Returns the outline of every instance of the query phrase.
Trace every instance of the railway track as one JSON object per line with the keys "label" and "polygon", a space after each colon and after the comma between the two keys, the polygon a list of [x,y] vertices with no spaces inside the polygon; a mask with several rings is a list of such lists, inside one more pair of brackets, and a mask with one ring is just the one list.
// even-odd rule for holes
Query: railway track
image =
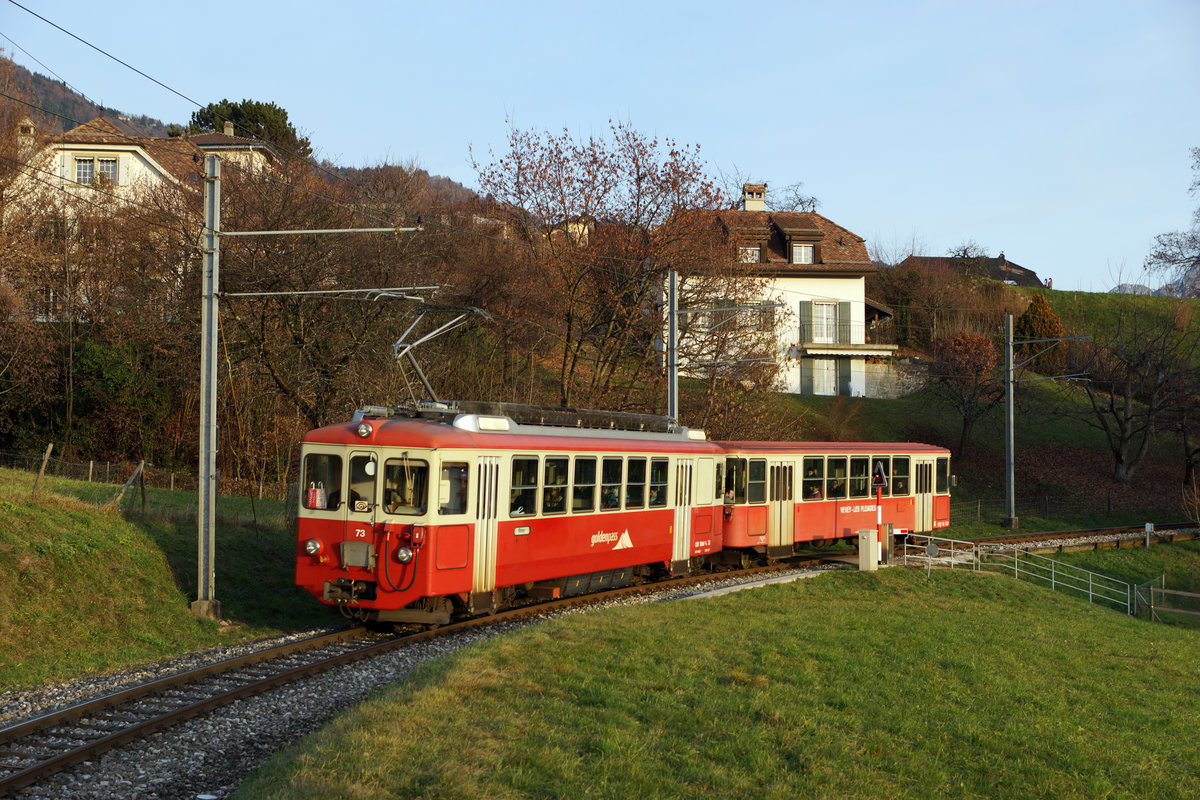
{"label": "railway track", "polygon": [[437,629],[399,635],[370,634],[360,628],[319,635],[171,675],[39,715],[0,728],[0,798],[94,759],[111,749],[241,700],[334,668],[447,635],[640,594],[652,594],[729,579],[755,579],[798,567],[819,565],[821,559],[806,559],[769,566],[692,576],[523,606],[488,616],[459,621]]}

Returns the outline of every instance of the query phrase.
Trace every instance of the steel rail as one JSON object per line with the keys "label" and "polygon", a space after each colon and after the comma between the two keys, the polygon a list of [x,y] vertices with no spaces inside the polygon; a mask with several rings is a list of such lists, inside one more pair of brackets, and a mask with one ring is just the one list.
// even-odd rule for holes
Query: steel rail
{"label": "steel rail", "polygon": [[[657,592],[733,578],[752,577],[820,563],[822,559],[811,559],[677,578],[547,601],[454,622],[445,626],[391,638],[285,670],[146,719],[0,778],[0,796],[4,796],[93,758],[110,749],[240,700],[333,668],[446,635],[576,607],[599,604],[613,599]],[[0,746],[40,731],[81,718],[93,712],[143,699],[205,678],[308,650],[365,638],[361,627],[309,638],[189,670],[64,708],[0,729]]]}

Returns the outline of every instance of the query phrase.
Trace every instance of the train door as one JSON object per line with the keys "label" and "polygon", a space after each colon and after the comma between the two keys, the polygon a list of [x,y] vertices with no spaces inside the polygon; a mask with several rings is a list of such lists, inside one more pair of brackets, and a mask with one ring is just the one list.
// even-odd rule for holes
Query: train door
{"label": "train door", "polygon": [[914,532],[925,533],[932,531],[933,527],[934,460],[915,459],[914,470],[914,503],[915,509]]}
{"label": "train door", "polygon": [[791,554],[794,538],[795,516],[793,482],[794,478],[794,462],[786,461],[769,466],[769,520],[768,555],[780,554],[786,547],[787,555]]}
{"label": "train door", "polygon": [[679,459],[676,464],[676,475],[674,513],[672,561],[672,570],[680,574],[686,573],[690,557],[693,480],[694,461],[690,459]]}
{"label": "train door", "polygon": [[376,556],[374,538],[375,522],[378,505],[376,498],[377,490],[378,464],[374,452],[350,452],[346,499],[346,522],[345,533],[341,548],[341,564],[346,567],[360,567],[366,569],[374,569]]}
{"label": "train door", "polygon": [[478,471],[473,562],[473,573],[472,592],[477,593],[490,593],[494,591],[496,580],[496,556],[498,533],[498,504],[500,477],[500,456],[481,456],[478,460]]}

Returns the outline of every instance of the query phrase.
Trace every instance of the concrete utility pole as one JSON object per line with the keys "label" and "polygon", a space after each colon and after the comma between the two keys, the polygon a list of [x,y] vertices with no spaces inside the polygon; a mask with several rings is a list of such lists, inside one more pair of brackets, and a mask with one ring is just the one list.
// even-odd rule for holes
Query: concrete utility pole
{"label": "concrete utility pole", "polygon": [[678,314],[677,273],[674,269],[669,272],[668,297],[668,350],[667,367],[668,389],[668,418],[672,424],[677,424],[679,419],[678,398]]}
{"label": "concrete utility pole", "polygon": [[198,579],[197,600],[190,605],[194,616],[212,619],[220,619],[220,603],[215,598],[215,534],[217,425],[216,420],[218,349],[218,313],[220,210],[220,157],[214,154],[205,156],[204,198],[204,260],[202,282],[202,327],[201,350],[198,530]]}
{"label": "concrete utility pole", "polygon": [[1006,479],[1006,513],[1003,527],[1014,529],[1019,528],[1019,521],[1016,515],[1015,500],[1014,438],[1013,377],[1013,316],[1006,313],[1004,326],[1005,338],[1005,415]]}
{"label": "concrete utility pole", "polygon": [[[215,598],[215,515],[217,491],[216,453],[218,449],[217,388],[219,311],[219,252],[221,236],[245,236],[356,233],[396,233],[422,231],[422,226],[406,228],[395,227],[340,229],[220,232],[220,157],[211,153],[205,157],[203,250],[201,368],[200,373],[200,426],[198,524],[198,578],[197,599],[190,607],[194,617],[220,619],[220,603]],[[373,289],[305,292],[242,293],[260,295],[337,293],[341,291],[386,291]]]}

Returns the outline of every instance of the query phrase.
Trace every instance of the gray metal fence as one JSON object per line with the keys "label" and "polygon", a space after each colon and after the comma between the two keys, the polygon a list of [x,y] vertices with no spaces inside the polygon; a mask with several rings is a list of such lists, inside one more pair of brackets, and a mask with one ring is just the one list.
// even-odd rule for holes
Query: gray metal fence
{"label": "gray metal fence", "polygon": [[914,534],[896,548],[895,558],[900,563],[911,566],[924,566],[929,570],[935,568],[964,569],[1004,574],[1049,588],[1087,598],[1088,602],[1105,606],[1129,615],[1134,613],[1133,590],[1128,583],[1039,555],[1030,553],[1013,546],[998,544],[981,544],[925,535]]}

